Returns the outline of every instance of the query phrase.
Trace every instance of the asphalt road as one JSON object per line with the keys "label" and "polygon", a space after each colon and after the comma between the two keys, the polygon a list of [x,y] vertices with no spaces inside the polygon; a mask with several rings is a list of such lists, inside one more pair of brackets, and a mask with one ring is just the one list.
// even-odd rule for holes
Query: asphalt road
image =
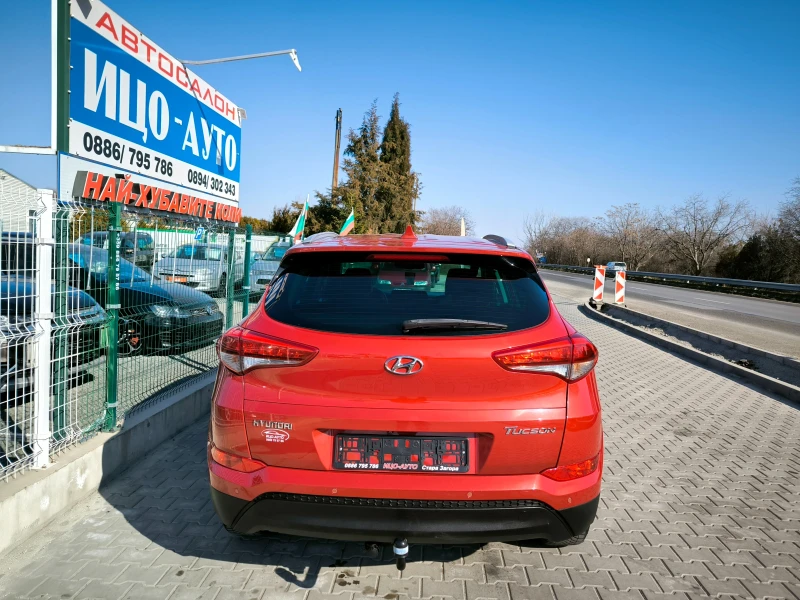
{"label": "asphalt road", "polygon": [[[629,308],[745,344],[788,355],[800,357],[800,304],[695,290],[648,283],[628,282],[626,288],[626,304]],[[593,277],[581,274],[541,270],[540,274],[552,293],[578,300],[586,300],[591,296]],[[614,281],[607,278],[605,291],[607,301],[613,297]]]}

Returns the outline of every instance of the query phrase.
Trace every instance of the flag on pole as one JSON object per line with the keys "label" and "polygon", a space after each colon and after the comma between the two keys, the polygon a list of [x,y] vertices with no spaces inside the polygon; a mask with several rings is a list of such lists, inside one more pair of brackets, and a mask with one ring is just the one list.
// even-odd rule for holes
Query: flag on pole
{"label": "flag on pole", "polygon": [[344,236],[348,234],[353,231],[354,227],[354,209],[351,209],[351,212],[345,221],[339,233],[340,236]]}
{"label": "flag on pole", "polygon": [[297,243],[303,240],[304,236],[303,234],[307,215],[309,206],[308,196],[305,204],[299,216],[297,221],[294,226],[290,232],[293,240],[293,243]]}

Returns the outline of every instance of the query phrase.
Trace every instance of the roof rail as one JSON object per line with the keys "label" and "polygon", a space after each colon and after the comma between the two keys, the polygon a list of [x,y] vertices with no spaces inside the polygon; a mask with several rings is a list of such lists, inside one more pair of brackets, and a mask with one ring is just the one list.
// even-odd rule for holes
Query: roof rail
{"label": "roof rail", "polygon": [[340,234],[330,231],[325,231],[327,232],[322,232],[311,235],[301,241],[301,243],[312,243],[332,238],[338,238]]}
{"label": "roof rail", "polygon": [[504,237],[498,235],[490,234],[485,236],[482,238],[495,244],[509,248],[516,248],[515,245],[507,241]]}

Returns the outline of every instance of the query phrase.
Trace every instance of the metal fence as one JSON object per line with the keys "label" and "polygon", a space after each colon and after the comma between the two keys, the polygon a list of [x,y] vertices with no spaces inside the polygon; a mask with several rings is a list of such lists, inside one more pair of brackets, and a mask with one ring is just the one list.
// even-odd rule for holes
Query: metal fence
{"label": "metal fence", "polygon": [[[61,202],[46,192],[5,184],[0,178],[0,220],[2,224],[2,278],[0,330],[0,481],[28,468],[46,466],[53,455],[99,431],[116,429],[126,414],[216,368],[215,342],[223,331],[241,320],[257,304],[248,287],[254,250],[248,232],[236,228],[199,224],[188,220],[127,212],[122,204]],[[260,236],[261,247],[279,239]]]}
{"label": "metal fence", "polygon": [[[626,271],[629,279],[637,278],[643,281],[650,281],[677,282],[701,284],[712,286],[721,286],[768,290],[773,290],[787,292],[800,292],[800,284],[794,284],[735,279],[698,276],[649,272]],[[595,268],[569,265],[549,264],[538,264],[539,268],[558,270],[589,274],[594,274]]]}

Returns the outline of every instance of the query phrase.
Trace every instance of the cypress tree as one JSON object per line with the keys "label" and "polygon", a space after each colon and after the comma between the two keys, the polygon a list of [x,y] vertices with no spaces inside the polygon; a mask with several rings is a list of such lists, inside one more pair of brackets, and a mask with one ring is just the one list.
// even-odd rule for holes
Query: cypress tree
{"label": "cypress tree", "polygon": [[394,96],[389,118],[383,132],[383,138],[380,147],[380,160],[385,168],[385,174],[378,192],[378,198],[383,207],[383,224],[382,231],[402,232],[407,224],[414,224],[416,220],[415,201],[419,194],[419,176],[412,170],[411,159],[411,141],[409,124],[400,115],[399,93]]}

